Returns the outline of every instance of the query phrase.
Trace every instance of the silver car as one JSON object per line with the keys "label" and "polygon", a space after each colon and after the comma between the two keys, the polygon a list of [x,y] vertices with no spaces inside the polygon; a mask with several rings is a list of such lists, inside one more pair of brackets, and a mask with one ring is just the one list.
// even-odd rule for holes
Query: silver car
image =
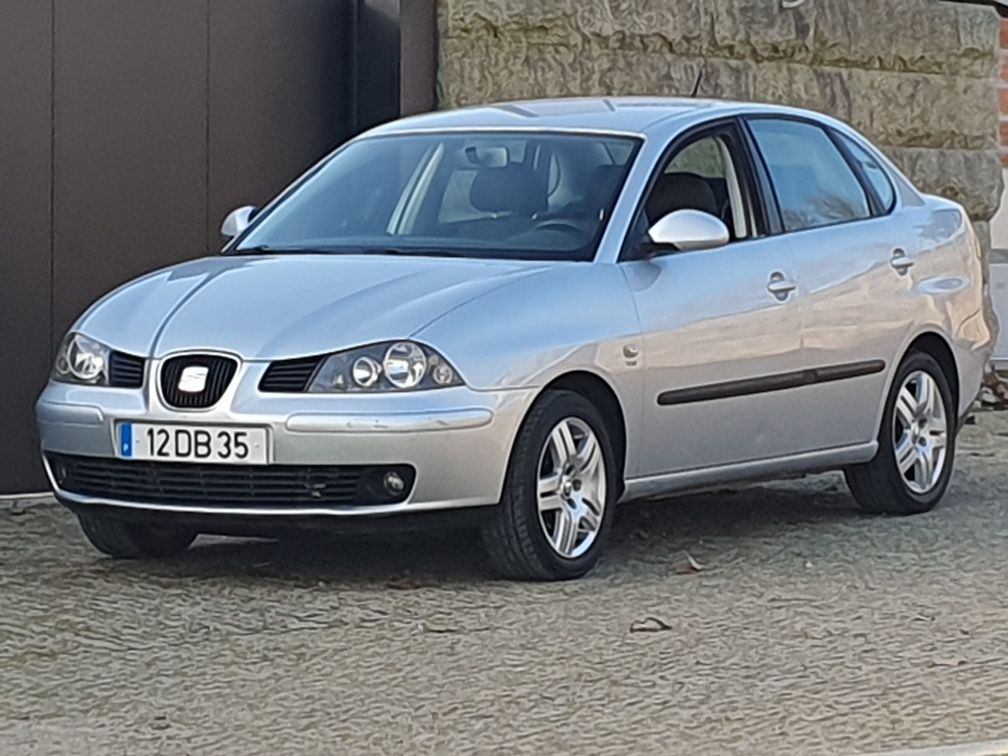
{"label": "silver car", "polygon": [[230,241],[219,256],[186,262],[133,280],[92,305],[67,334],[36,410],[42,451],[55,496],[75,512],[90,543],[114,557],[162,557],[184,551],[198,533],[273,534],[286,527],[408,518],[411,524],[466,516],[478,524],[495,569],[513,578],[558,579],[583,576],[598,560],[619,502],[742,480],[841,469],[859,506],[870,513],[926,512],[942,498],[952,473],[956,434],[980,387],[996,331],[988,306],[980,244],[961,206],[920,192],[864,137],[833,119],[796,109],[710,101],[628,98],[517,102],[407,118],[369,131],[331,154],[262,210],[239,208],[223,224]]}

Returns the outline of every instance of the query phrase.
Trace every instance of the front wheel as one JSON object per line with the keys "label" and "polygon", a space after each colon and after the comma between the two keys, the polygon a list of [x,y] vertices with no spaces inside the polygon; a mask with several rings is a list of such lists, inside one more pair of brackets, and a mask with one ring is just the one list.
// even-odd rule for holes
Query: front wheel
{"label": "front wheel", "polygon": [[88,513],[79,513],[78,517],[81,528],[90,543],[98,550],[114,558],[134,559],[149,558],[163,558],[177,555],[186,551],[198,533],[187,528],[170,525],[139,523]]}
{"label": "front wheel", "polygon": [[605,423],[597,409],[578,393],[557,390],[545,393],[533,407],[520,430],[514,447],[501,502],[493,519],[482,530],[483,541],[494,565],[504,576],[521,579],[556,580],[580,577],[589,571],[599,558],[611,524],[616,487],[613,451]]}
{"label": "front wheel", "polygon": [[953,468],[955,444],[956,414],[952,392],[941,366],[927,353],[913,352],[906,358],[897,371],[886,405],[878,440],[878,453],[870,463],[849,468],[844,472],[850,489],[861,510],[872,513],[906,515],[928,512],[938,503],[946,491]]}

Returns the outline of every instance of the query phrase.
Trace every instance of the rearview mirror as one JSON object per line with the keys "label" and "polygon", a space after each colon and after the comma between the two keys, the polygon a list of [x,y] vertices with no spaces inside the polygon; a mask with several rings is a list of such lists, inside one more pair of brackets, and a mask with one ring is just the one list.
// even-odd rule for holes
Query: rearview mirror
{"label": "rearview mirror", "polygon": [[718,248],[728,243],[730,236],[728,228],[722,221],[711,214],[696,210],[685,209],[672,212],[660,218],[647,232],[652,243],[658,247],[671,248],[680,251],[694,251]]}
{"label": "rearview mirror", "polygon": [[225,219],[221,227],[221,234],[227,239],[231,239],[242,233],[250,224],[254,215],[258,212],[258,208],[251,206],[243,206],[232,211]]}

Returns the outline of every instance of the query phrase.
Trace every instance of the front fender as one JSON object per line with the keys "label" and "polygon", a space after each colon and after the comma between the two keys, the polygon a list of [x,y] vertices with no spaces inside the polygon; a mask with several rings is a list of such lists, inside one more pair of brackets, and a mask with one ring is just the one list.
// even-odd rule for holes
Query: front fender
{"label": "front fender", "polygon": [[414,337],[440,351],[456,368],[467,385],[477,390],[537,389],[543,387],[563,375],[573,372],[586,372],[598,376],[612,388],[623,408],[627,432],[629,459],[637,458],[632,447],[640,437],[644,358],[641,354],[641,331],[631,290],[619,265],[606,263],[573,263],[551,267],[487,293],[452,310],[415,333]]}

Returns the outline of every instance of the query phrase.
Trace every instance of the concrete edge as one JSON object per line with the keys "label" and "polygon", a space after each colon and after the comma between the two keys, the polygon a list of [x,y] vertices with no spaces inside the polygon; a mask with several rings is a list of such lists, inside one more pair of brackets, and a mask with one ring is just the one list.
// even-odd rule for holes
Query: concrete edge
{"label": "concrete edge", "polygon": [[10,509],[23,511],[27,507],[55,502],[51,492],[32,492],[30,493],[8,494],[0,495],[0,510]]}
{"label": "concrete edge", "polygon": [[916,749],[908,749],[862,754],[862,756],[1005,756],[1008,752],[1008,740],[993,740],[980,742],[949,745]]}

